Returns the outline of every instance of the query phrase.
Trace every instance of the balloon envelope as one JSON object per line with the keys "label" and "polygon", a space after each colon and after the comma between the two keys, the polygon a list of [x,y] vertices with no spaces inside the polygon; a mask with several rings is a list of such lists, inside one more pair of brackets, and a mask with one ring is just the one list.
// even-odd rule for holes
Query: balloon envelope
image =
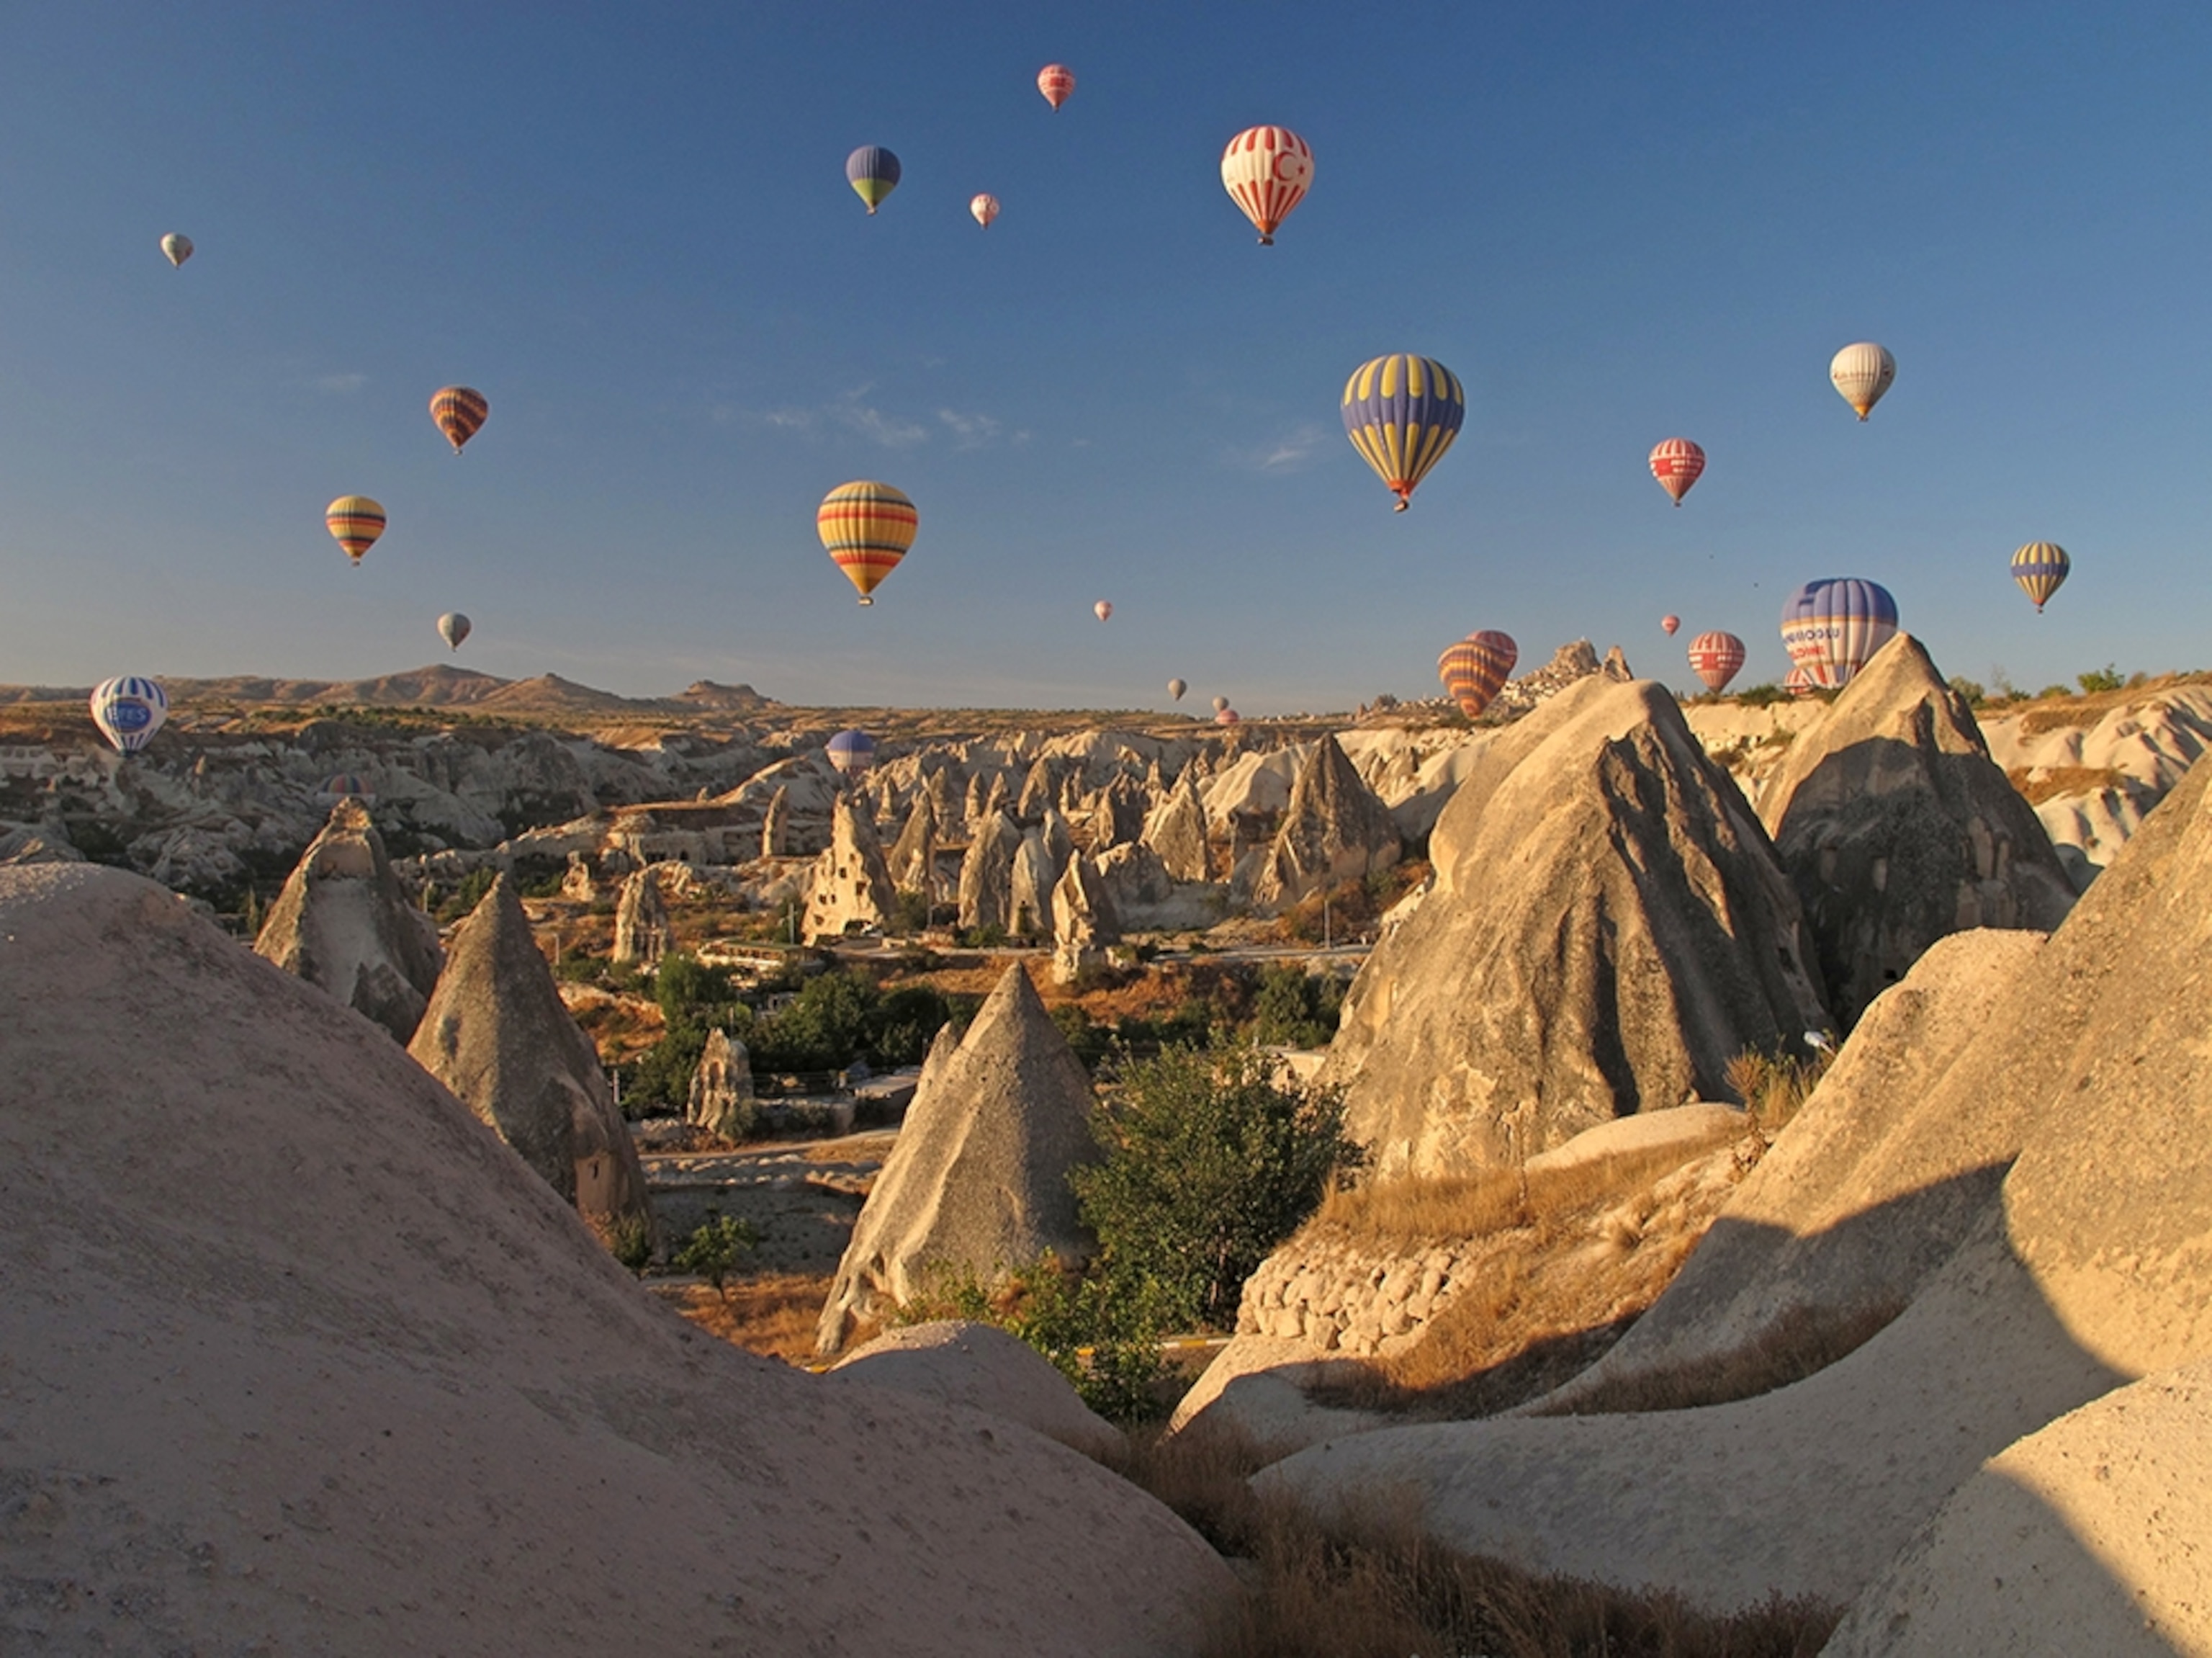
{"label": "balloon envelope", "polygon": [[982,227],[988,229],[1001,211],[1000,204],[994,196],[986,192],[978,194],[972,198],[970,205],[971,214]]}
{"label": "balloon envelope", "polygon": [[174,267],[179,268],[193,255],[194,245],[190,238],[179,233],[168,233],[161,239],[161,250]]}
{"label": "balloon envelope", "polygon": [[1216,713],[1216,724],[1225,726],[1232,726],[1240,722],[1241,716],[1232,708],[1224,706]]}
{"label": "balloon envelope", "polygon": [[1851,405],[1863,423],[1894,381],[1897,366],[1889,350],[1873,342],[1858,342],[1843,348],[1832,361],[1831,379],[1839,394]]}
{"label": "balloon envelope", "polygon": [[472,631],[472,625],[467,615],[459,613],[447,613],[440,617],[436,625],[438,632],[450,648],[456,650]]}
{"label": "balloon envelope", "polygon": [[1218,696],[1212,701],[1212,705],[1217,713],[1228,710],[1230,706],[1229,699],[1224,696]]}
{"label": "balloon envelope", "polygon": [[140,752],[164,724],[167,716],[166,693],[158,681],[143,676],[126,675],[108,679],[95,688],[88,699],[91,716],[104,736],[119,752],[127,755]]}
{"label": "balloon envelope", "polygon": [[1819,688],[1807,668],[1801,665],[1791,668],[1784,678],[1784,688],[1790,696],[1799,698],[1809,697]]}
{"label": "balloon envelope", "polygon": [[902,173],[898,158],[889,149],[868,144],[854,150],[848,157],[845,171],[849,182],[863,201],[872,216],[899,182]]}
{"label": "balloon envelope", "polygon": [[1671,613],[1662,617],[1661,625],[1663,632],[1671,637],[1678,631],[1681,624],[1680,617]]}
{"label": "balloon envelope", "polygon": [[1403,354],[1376,358],[1356,369],[1346,383],[1340,410],[1346,432],[1353,445],[1398,498],[1395,511],[1407,509],[1412,491],[1451,445],[1462,426],[1465,412],[1464,390],[1457,377],[1435,360]]}
{"label": "balloon envelope", "polygon": [[320,789],[321,795],[333,801],[343,798],[353,798],[365,805],[372,803],[375,798],[374,789],[358,774],[337,773],[325,779]]}
{"label": "balloon envelope", "polygon": [[817,509],[817,531],[825,549],[860,592],[861,605],[872,604],[872,591],[902,560],[917,536],[919,515],[912,502],[899,490],[878,482],[854,481],[832,490]]}
{"label": "balloon envelope", "polygon": [[1188,689],[1186,681],[1180,678],[1175,678],[1167,682],[1167,688],[1172,700],[1181,701]]}
{"label": "balloon envelope", "polygon": [[1649,456],[1649,465],[1654,477],[1679,508],[1684,496],[1701,475],[1706,465],[1705,455],[1701,447],[1686,438],[1670,438],[1656,445]]}
{"label": "balloon envelope", "polygon": [[388,519],[381,504],[367,496],[349,495],[333,500],[326,509],[326,525],[356,566],[384,531]]}
{"label": "balloon envelope", "polygon": [[1781,625],[1783,639],[1793,663],[1804,669],[1809,685],[1822,689],[1841,689],[1898,630],[1898,611],[1893,596],[1877,583],[1856,578],[1825,578],[1803,585],[1784,607]]}
{"label": "balloon envelope", "polygon": [[1073,70],[1064,64],[1054,63],[1044,66],[1038,73],[1036,82],[1039,91],[1056,113],[1075,88],[1076,78]]}
{"label": "balloon envelope", "polygon": [[1093,612],[1102,623],[1109,619],[1114,612],[1114,607],[1110,601],[1101,600],[1093,604]]}
{"label": "balloon envelope", "polygon": [[1305,197],[1313,178],[1313,154],[1306,142],[1281,126],[1261,125],[1240,132],[1228,143],[1220,163],[1224,187],[1258,231],[1261,245],[1273,245],[1274,231]]}
{"label": "balloon envelope", "polygon": [[1723,690],[1742,667],[1747,655],[1742,639],[1727,631],[1711,631],[1698,635],[1688,648],[1688,661],[1692,670],[1711,692],[1718,692]]}
{"label": "balloon envelope", "polygon": [[2039,614],[2070,572],[2070,558],[2062,547],[2049,542],[2032,542],[2022,546],[2013,555],[2010,566],[2013,577],[2034,603]]}
{"label": "balloon envelope", "polygon": [[468,441],[483,426],[489,414],[489,401],[481,392],[464,386],[449,386],[436,391],[430,400],[428,411],[458,455]]}
{"label": "balloon envelope", "polygon": [[876,742],[868,734],[855,728],[848,728],[834,735],[825,745],[825,753],[831,764],[840,773],[851,776],[867,771],[874,763]]}
{"label": "balloon envelope", "polygon": [[1509,635],[1485,629],[1449,646],[1438,659],[1438,672],[1447,691],[1470,720],[1480,716],[1508,678],[1517,660],[1517,644]]}

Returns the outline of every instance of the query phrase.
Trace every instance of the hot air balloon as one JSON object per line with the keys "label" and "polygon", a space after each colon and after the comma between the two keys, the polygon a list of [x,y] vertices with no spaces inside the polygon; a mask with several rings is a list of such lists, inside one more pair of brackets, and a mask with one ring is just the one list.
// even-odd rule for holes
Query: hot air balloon
{"label": "hot air balloon", "polygon": [[1413,489],[1454,442],[1466,414],[1464,390],[1458,378],[1435,360],[1407,354],[1375,358],[1355,371],[1346,383],[1340,410],[1349,440],[1399,499],[1394,510],[1405,511]]}
{"label": "hot air balloon", "polygon": [[1231,707],[1224,706],[1217,712],[1215,719],[1217,724],[1224,726],[1233,726],[1240,723],[1241,716],[1237,710]]}
{"label": "hot air balloon", "polygon": [[872,605],[872,591],[902,560],[915,539],[919,516],[912,502],[896,488],[878,482],[854,481],[839,486],[829,493],[817,510],[817,530],[825,549],[859,591],[860,605]]}
{"label": "hot air balloon", "polygon": [[1075,88],[1076,78],[1073,70],[1064,64],[1054,63],[1047,65],[1040,70],[1036,78],[1036,84],[1041,94],[1056,113]]}
{"label": "hot air balloon", "polygon": [[457,650],[472,631],[472,625],[467,615],[459,613],[447,613],[439,618],[436,625],[438,632],[453,650]]}
{"label": "hot air balloon", "polygon": [[334,803],[340,799],[354,799],[365,807],[374,803],[375,796],[374,789],[362,777],[356,774],[341,772],[326,778],[320,787],[319,793],[323,798]]}
{"label": "hot air balloon", "polygon": [[434,393],[429,403],[430,414],[459,456],[467,442],[483,427],[489,415],[489,401],[480,392],[467,387],[448,386]]}
{"label": "hot air balloon", "polygon": [[1304,198],[1312,181],[1314,162],[1310,147],[1300,137],[1280,126],[1261,125],[1239,132],[1226,146],[1221,162],[1221,175],[1225,190],[1258,230],[1261,245],[1273,245],[1273,232]]}
{"label": "hot air balloon", "polygon": [[159,682],[148,677],[125,675],[109,679],[95,687],[89,699],[91,716],[104,736],[119,752],[128,756],[142,750],[164,724],[167,716],[167,695]]}
{"label": "hot air balloon", "polygon": [[326,510],[326,525],[357,568],[363,555],[384,533],[387,520],[384,509],[375,500],[362,495],[348,495],[332,501]]}
{"label": "hot air balloon", "polygon": [[1228,710],[1230,706],[1230,700],[1224,696],[1218,696],[1212,700],[1212,705],[1217,714]]}
{"label": "hot air balloon", "polygon": [[1109,619],[1114,611],[1114,607],[1110,601],[1101,600],[1095,603],[1092,608],[1097,617],[1102,623]]}
{"label": "hot air balloon", "polygon": [[994,195],[986,192],[978,194],[971,199],[970,212],[980,225],[988,229],[1001,211],[1000,204]]}
{"label": "hot air balloon", "polygon": [[876,741],[867,734],[854,728],[837,732],[825,744],[825,753],[831,765],[843,776],[855,777],[870,770],[874,763]]}
{"label": "hot air balloon", "polygon": [[1671,637],[1678,631],[1680,625],[1680,616],[1670,613],[1662,617],[1661,622],[1662,631]]}
{"label": "hot air balloon", "polygon": [[1860,342],[1845,346],[1832,361],[1831,379],[1839,394],[1854,408],[1862,424],[1893,383],[1897,371],[1894,360],[1889,350],[1873,342]]}
{"label": "hot air balloon", "polygon": [[1179,677],[1171,679],[1167,683],[1167,689],[1173,700],[1179,701],[1182,698],[1188,690],[1187,682]]}
{"label": "hot air balloon", "polygon": [[1652,474],[1679,509],[1683,497],[1698,479],[1706,466],[1705,455],[1701,447],[1690,440],[1677,437],[1661,442],[1650,453],[1648,463]]}
{"label": "hot air balloon", "polygon": [[849,155],[846,166],[847,177],[872,216],[899,182],[902,173],[897,156],[888,149],[876,145],[866,145],[856,149]]}
{"label": "hot air balloon", "polygon": [[1791,698],[1802,698],[1812,696],[1818,688],[1809,671],[1802,666],[1796,666],[1790,670],[1784,680],[1784,689]]}
{"label": "hot air balloon", "polygon": [[179,268],[191,257],[194,252],[194,245],[188,236],[174,232],[163,235],[160,243],[161,250],[175,268]]}
{"label": "hot air balloon", "polygon": [[2010,567],[2014,579],[2034,603],[2038,613],[2066,579],[2070,570],[2070,558],[2063,548],[2050,542],[2033,542],[2023,546],[2012,557]]}
{"label": "hot air balloon", "polygon": [[1447,648],[1438,660],[1438,674],[1449,694],[1470,720],[1480,716],[1503,686],[1517,661],[1517,645],[1510,637],[1500,631],[1486,630],[1471,635]]}
{"label": "hot air balloon", "polygon": [[1712,631],[1698,634],[1688,649],[1688,664],[1710,691],[1717,692],[1722,692],[1741,669],[1747,655],[1743,640],[1728,631]]}
{"label": "hot air balloon", "polygon": [[1875,582],[1855,578],[1824,578],[1801,587],[1784,607],[1781,625],[1782,638],[1793,662],[1805,669],[1808,683],[1821,689],[1841,689],[1898,630],[1898,610],[1891,594]]}

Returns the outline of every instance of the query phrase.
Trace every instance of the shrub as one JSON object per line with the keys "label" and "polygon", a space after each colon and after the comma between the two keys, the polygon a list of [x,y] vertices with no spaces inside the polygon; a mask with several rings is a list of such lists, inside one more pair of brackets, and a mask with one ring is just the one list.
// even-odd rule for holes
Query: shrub
{"label": "shrub", "polygon": [[910,985],[884,995],[876,1006],[869,1023],[868,1047],[881,1064],[896,1067],[921,1063],[936,1034],[951,1015],[946,998],[931,985]]}
{"label": "shrub", "polygon": [[1786,693],[1780,686],[1772,682],[1765,682],[1747,687],[1735,693],[1735,700],[1741,705],[1753,708],[1764,708],[1788,699]]}
{"label": "shrub", "polygon": [[1097,1275],[1109,1280],[1122,1303],[1149,1306],[1170,1322],[1222,1326],[1233,1317],[1243,1282],[1270,1251],[1317,1207],[1335,1170],[1357,1165],[1362,1155],[1344,1134],[1344,1106],[1340,1091],[1305,1092],[1277,1085],[1268,1059],[1248,1045],[1204,1051],[1175,1047],[1124,1069],[1118,1087],[1094,1116],[1093,1130],[1105,1154],[1103,1161],[1070,1176],[1084,1218],[1101,1242]]}
{"label": "shrub", "polygon": [[617,1221],[592,1222],[592,1228],[616,1260],[635,1275],[641,1277],[652,1259],[653,1246],[651,1228],[644,1219],[632,1216]]}
{"label": "shrub", "polygon": [[1954,676],[1948,681],[1948,688],[1958,695],[1972,707],[1980,707],[1988,701],[1988,695],[1985,688],[1982,684],[1962,676]]}
{"label": "shrub", "polygon": [[1260,974],[1252,1037],[1257,1043],[1314,1049],[1327,1045],[1336,1031],[1345,992],[1343,982],[1332,978],[1314,976],[1289,963],[1264,966]]}
{"label": "shrub", "polygon": [[1095,1071],[1111,1049],[1113,1033],[1091,1021],[1082,1007],[1071,1002],[1050,1009],[1050,1017],[1086,1070]]}
{"label": "shrub", "polygon": [[435,918],[442,923],[457,921],[471,912],[496,881],[499,871],[488,866],[472,870],[462,879],[452,897],[440,904],[434,912]]}
{"label": "shrub", "polygon": [[2123,689],[2125,682],[2112,663],[2107,663],[2103,668],[2088,671],[2077,676],[2077,681],[2084,695],[2114,692]]}
{"label": "shrub", "polygon": [[730,977],[726,970],[708,966],[686,953],[663,958],[653,976],[653,996],[665,1018],[672,1023],[697,1016],[707,1007],[730,1003],[732,994]]}
{"label": "shrub", "polygon": [[738,1264],[760,1241],[759,1231],[745,1220],[716,1214],[692,1233],[673,1260],[680,1271],[695,1273],[704,1278],[723,1299],[726,1281]]}

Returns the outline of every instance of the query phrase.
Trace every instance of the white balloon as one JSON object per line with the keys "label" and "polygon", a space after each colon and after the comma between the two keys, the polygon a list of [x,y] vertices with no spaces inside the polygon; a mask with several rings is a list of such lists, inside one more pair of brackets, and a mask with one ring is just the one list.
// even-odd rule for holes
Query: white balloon
{"label": "white balloon", "polygon": [[1831,379],[1839,394],[1855,409],[1862,423],[1894,381],[1896,372],[1895,359],[1887,349],[1872,342],[1857,342],[1843,348],[1832,361]]}

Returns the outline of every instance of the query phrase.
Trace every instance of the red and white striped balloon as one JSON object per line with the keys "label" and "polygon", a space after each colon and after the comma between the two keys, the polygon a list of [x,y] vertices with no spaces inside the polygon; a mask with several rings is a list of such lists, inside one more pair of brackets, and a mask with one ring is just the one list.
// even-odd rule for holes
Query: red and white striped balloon
{"label": "red and white striped balloon", "polygon": [[1264,125],[1248,129],[1231,140],[1222,156],[1221,171],[1224,188],[1259,231],[1261,245],[1273,245],[1274,230],[1306,195],[1313,176],[1313,155],[1306,142],[1284,127]]}
{"label": "red and white striped balloon", "polygon": [[970,212],[980,225],[987,229],[1001,211],[1000,204],[995,196],[986,192],[978,194],[971,199]]}
{"label": "red and white striped balloon", "polygon": [[1722,692],[1742,667],[1747,653],[1743,640],[1729,632],[1712,630],[1695,637],[1687,652],[1690,667],[1710,691]]}
{"label": "red and white striped balloon", "polygon": [[1039,71],[1037,77],[1038,89],[1056,113],[1075,88],[1076,78],[1073,70],[1064,64],[1055,63],[1048,64]]}
{"label": "red and white striped balloon", "polygon": [[1651,450],[1648,463],[1654,477],[1679,508],[1684,495],[1697,482],[1705,467],[1707,459],[1702,448],[1692,441],[1680,437],[1664,440]]}

